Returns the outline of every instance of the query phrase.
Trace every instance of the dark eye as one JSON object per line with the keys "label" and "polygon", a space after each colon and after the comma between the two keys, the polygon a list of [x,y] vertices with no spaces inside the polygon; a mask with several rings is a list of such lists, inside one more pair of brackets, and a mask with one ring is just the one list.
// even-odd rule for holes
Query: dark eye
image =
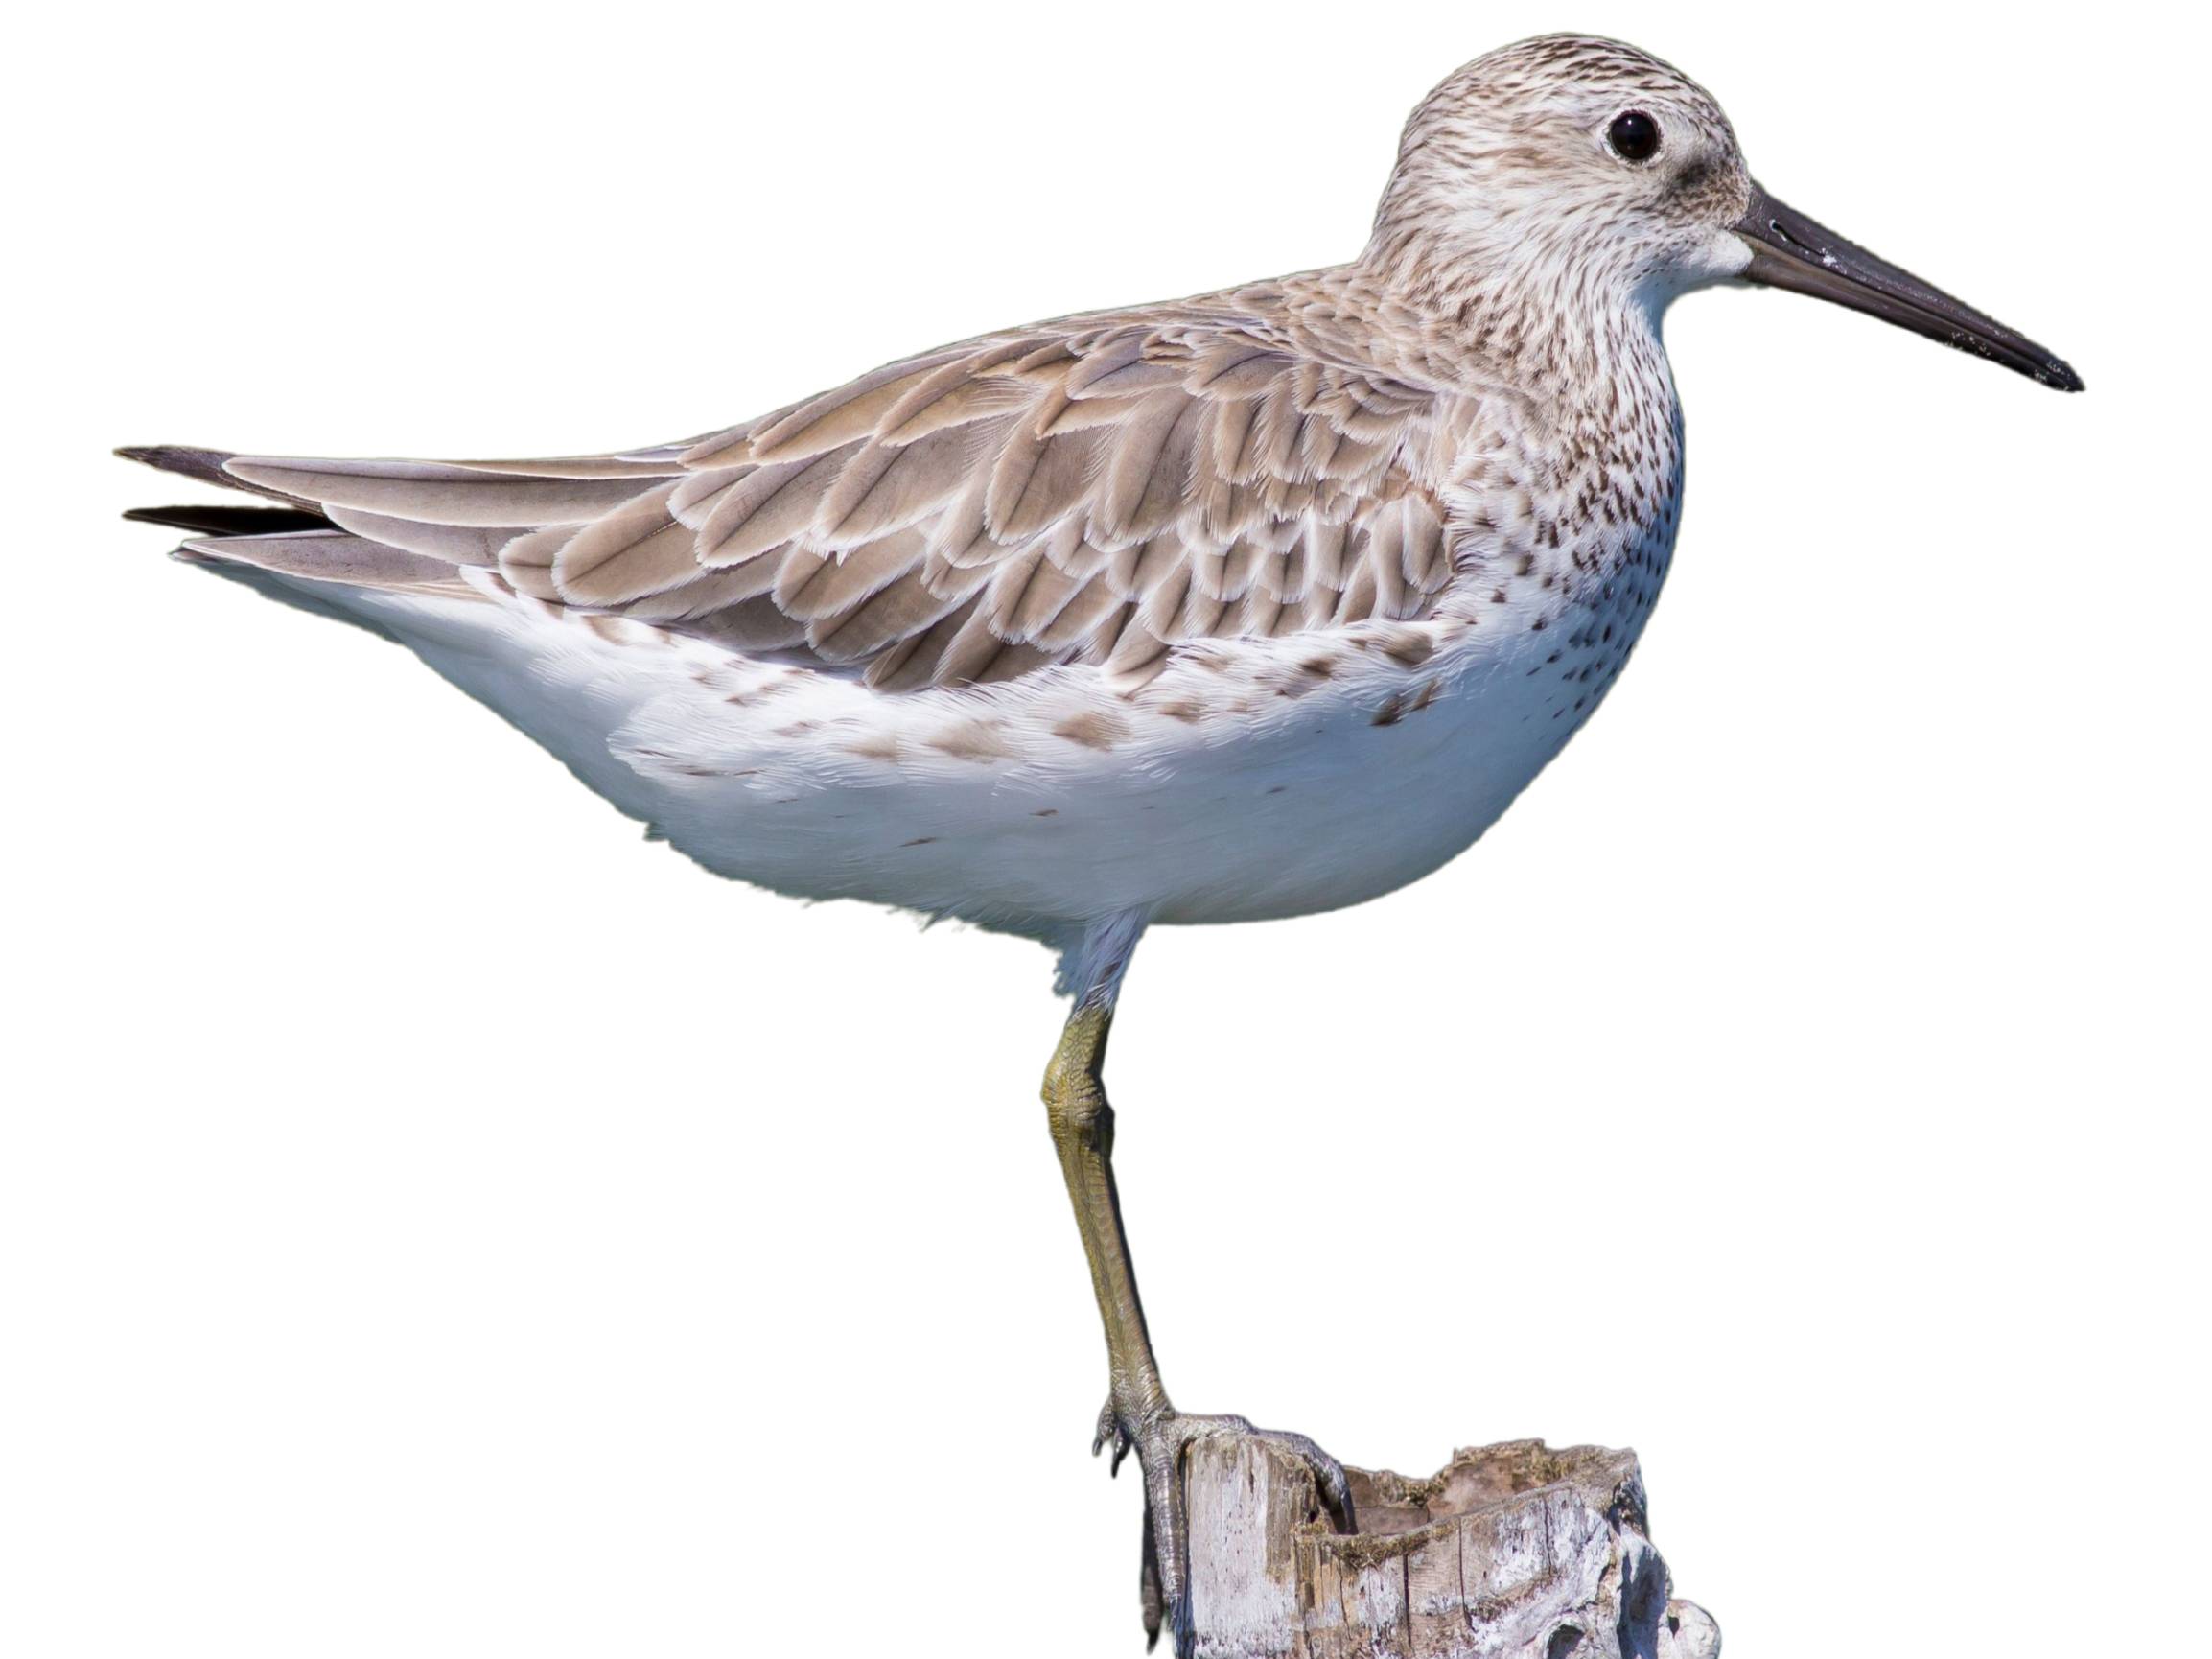
{"label": "dark eye", "polygon": [[1658,125],[1652,117],[1641,111],[1632,110],[1618,114],[1607,128],[1607,138],[1612,149],[1623,159],[1632,162],[1642,162],[1655,155],[1660,147],[1661,137]]}

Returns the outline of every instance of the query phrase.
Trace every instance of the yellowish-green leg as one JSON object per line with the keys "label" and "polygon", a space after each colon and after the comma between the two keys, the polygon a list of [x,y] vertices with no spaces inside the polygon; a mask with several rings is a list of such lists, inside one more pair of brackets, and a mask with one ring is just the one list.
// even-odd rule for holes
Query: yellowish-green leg
{"label": "yellowish-green leg", "polygon": [[1112,1016],[1110,1007],[1080,1006],[1070,1017],[1047,1073],[1043,1092],[1051,1129],[1085,1250],[1108,1349],[1111,1410],[1125,1414],[1131,1426],[1170,1409],[1153,1351],[1129,1253],[1111,1159],[1115,1117],[1104,1090],[1102,1069]]}
{"label": "yellowish-green leg", "polygon": [[1175,1412],[1162,1386],[1131,1265],[1111,1160],[1114,1121],[1101,1075],[1113,1009],[1104,1001],[1084,1001],[1071,1015],[1045,1078],[1042,1097],[1085,1251],[1109,1353],[1109,1391],[1093,1444],[1094,1454],[1110,1441],[1115,1471],[1133,1450],[1144,1476],[1146,1495],[1142,1584],[1144,1622],[1150,1647],[1164,1627],[1174,1630],[1176,1659],[1189,1659],[1195,1647],[1188,1584],[1189,1543],[1181,1475],[1182,1450],[1200,1433],[1259,1435],[1295,1453],[1313,1468],[1323,1502],[1341,1530],[1353,1530],[1352,1504],[1341,1467],[1305,1437],[1257,1430],[1241,1417],[1188,1415]]}

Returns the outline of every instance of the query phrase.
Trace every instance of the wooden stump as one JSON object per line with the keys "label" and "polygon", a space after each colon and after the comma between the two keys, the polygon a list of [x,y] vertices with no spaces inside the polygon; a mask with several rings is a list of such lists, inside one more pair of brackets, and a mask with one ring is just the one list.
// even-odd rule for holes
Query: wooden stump
{"label": "wooden stump", "polygon": [[1717,1659],[1720,1632],[1703,1609],[1670,1598],[1669,1571],[1645,1535],[1644,1491],[1634,1453],[1583,1446],[1556,1451],[1531,1439],[1457,1451],[1444,1470],[1424,1481],[1348,1468],[1360,1530],[1349,1536],[1334,1534],[1320,1509],[1312,1476],[1298,1460],[1259,1441],[1206,1436],[1188,1449],[1186,1474],[1192,1543],[1192,1604],[1200,1659]]}

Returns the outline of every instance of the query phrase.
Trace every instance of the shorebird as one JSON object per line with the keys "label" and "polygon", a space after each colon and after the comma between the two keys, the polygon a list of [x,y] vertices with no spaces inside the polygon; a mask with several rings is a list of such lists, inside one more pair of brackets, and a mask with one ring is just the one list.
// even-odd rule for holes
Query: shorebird
{"label": "shorebird", "polygon": [[1058,989],[1074,1002],[1042,1090],[1105,1327],[1110,1376],[1092,1448],[1137,1458],[1146,1495],[1141,1593],[1147,1637],[1194,1647],[1180,1455],[1197,1434],[1266,1435],[1308,1460],[1335,1525],[1355,1524],[1342,1469],[1310,1440],[1173,1408],[1153,1358],[1119,1212],[1102,1066],[1123,976],[1147,927],[1295,916],[1362,901],[1415,880],[1469,847],[1587,720],[1618,677],[1662,587],[1679,523],[1683,431],[1659,325],[1673,295],[1740,280],[1809,292],[1983,356],[2061,390],[2083,383],[2048,351],[1781,204],[1753,180],[1724,113],[1698,84],[1636,48],[1561,35],[1506,46],[1454,72],[1412,111],[1365,248],[1351,263],[1183,299],[1021,326],[920,354],[783,409],[696,438],[577,458],[455,462],[286,458],[164,446],[120,453],[272,502],[151,509],[131,515],[198,532],[178,555],[286,602],[386,635],[550,750],[592,788],[713,872],[795,896],[857,899],[1033,937],[1059,952]]}

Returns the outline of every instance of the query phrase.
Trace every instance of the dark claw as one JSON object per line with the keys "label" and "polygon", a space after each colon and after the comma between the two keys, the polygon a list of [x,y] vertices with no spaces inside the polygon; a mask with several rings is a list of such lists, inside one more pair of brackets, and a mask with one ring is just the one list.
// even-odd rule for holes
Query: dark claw
{"label": "dark claw", "polygon": [[1140,1591],[1142,1617],[1146,1637],[1146,1647],[1148,1654],[1156,1647],[1163,1625],[1163,1601],[1159,1583],[1155,1552],[1155,1537],[1153,1511],[1148,1495],[1143,1516]]}
{"label": "dark claw", "polygon": [[1302,1456],[1316,1478],[1317,1492],[1339,1534],[1349,1535],[1357,1531],[1355,1508],[1348,1483],[1339,1464],[1305,1436],[1286,1435],[1279,1437]]}
{"label": "dark claw", "polygon": [[1331,1469],[1321,1486],[1321,1496],[1338,1532],[1348,1536],[1358,1532],[1356,1513],[1348,1484],[1341,1474]]}
{"label": "dark claw", "polygon": [[1113,1456],[1108,1476],[1118,1477],[1119,1468],[1132,1447],[1133,1441],[1121,1423],[1110,1396],[1098,1418],[1091,1450],[1094,1459],[1109,1441],[1113,1447]]}

